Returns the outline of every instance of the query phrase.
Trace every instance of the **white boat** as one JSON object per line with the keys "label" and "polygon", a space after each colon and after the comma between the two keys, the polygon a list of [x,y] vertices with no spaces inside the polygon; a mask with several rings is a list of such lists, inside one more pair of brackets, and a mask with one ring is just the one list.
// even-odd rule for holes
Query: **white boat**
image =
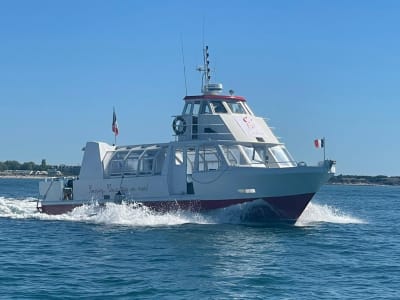
{"label": "white boat", "polygon": [[88,142],[85,147],[80,173],[77,178],[47,178],[39,184],[40,197],[38,208],[41,212],[49,214],[61,214],[72,210],[78,206],[95,202],[102,205],[108,202],[138,202],[156,210],[187,209],[198,211],[221,209],[234,205],[248,205],[256,215],[264,220],[281,220],[296,221],[317,191],[335,173],[335,161],[325,159],[316,166],[308,166],[304,163],[297,163],[289,153],[284,144],[279,141],[263,118],[255,116],[244,97],[234,95],[232,91],[227,95],[222,95],[222,84],[211,84],[208,57],[208,46],[204,50],[204,66],[198,69],[203,72],[202,94],[185,97],[182,113],[174,117],[172,125],[175,142],[120,146],[99,142]]}

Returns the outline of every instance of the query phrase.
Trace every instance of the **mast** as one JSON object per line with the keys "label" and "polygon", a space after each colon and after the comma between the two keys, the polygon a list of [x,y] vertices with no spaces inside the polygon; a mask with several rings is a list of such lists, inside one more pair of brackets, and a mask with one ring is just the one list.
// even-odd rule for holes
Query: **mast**
{"label": "mast", "polygon": [[217,94],[221,92],[223,88],[221,83],[214,84],[210,83],[211,77],[211,73],[209,65],[210,63],[209,58],[208,45],[206,45],[203,49],[203,66],[200,66],[196,69],[201,72],[202,72],[202,83],[201,92],[204,94]]}
{"label": "mast", "polygon": [[208,86],[211,78],[209,64],[209,59],[208,61],[209,55],[208,50],[208,46],[207,44],[203,50],[204,69],[203,76],[203,83],[202,92],[205,93]]}

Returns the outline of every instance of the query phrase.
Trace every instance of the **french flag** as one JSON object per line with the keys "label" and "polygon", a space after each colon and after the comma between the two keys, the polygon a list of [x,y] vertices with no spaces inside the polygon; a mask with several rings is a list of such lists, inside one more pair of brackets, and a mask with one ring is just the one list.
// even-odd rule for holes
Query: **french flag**
{"label": "french flag", "polygon": [[325,140],[323,139],[315,139],[314,142],[315,147],[318,148],[324,148]]}
{"label": "french flag", "polygon": [[116,137],[119,133],[119,131],[116,115],[115,110],[113,107],[113,114],[112,129],[112,133],[113,131]]}

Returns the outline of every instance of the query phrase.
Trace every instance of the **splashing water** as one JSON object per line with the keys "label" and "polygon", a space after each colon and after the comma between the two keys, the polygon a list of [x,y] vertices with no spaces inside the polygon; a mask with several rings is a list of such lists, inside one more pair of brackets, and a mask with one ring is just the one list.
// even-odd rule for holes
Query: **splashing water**
{"label": "splashing water", "polygon": [[181,210],[170,212],[161,213],[153,211],[147,207],[137,204],[130,204],[124,203],[120,204],[108,203],[104,206],[92,205],[86,205],[75,208],[71,213],[65,214],[77,221],[82,221],[99,224],[119,225],[130,226],[168,226],[185,224],[190,223],[206,224],[209,222],[200,214]]}
{"label": "splashing water", "polygon": [[[36,198],[27,198],[22,200],[0,197],[0,217],[19,219],[26,219],[53,220],[83,222],[97,224],[131,226],[137,227],[144,226],[170,226],[186,224],[190,223],[195,224],[238,224],[242,223],[242,218],[246,211],[246,206],[238,205],[206,213],[199,213],[181,210],[166,212],[156,212],[146,207],[139,204],[130,204],[124,203],[120,204],[108,203],[104,206],[100,206],[96,204],[86,205],[81,206],[68,213],[61,215],[50,215],[39,213],[36,208]],[[328,205],[323,205],[315,203],[310,203],[295,225],[298,226],[310,226],[317,223],[359,224],[366,223],[362,220],[342,212],[340,210]]]}
{"label": "splashing water", "polygon": [[188,211],[182,211],[180,210],[171,212],[161,213],[156,212],[144,206],[136,204],[120,204],[108,203],[104,206],[100,206],[96,204],[84,205],[76,208],[72,211],[68,213],[60,215],[48,215],[37,211],[35,198],[28,198],[21,200],[0,197],[0,217],[16,219],[30,219],[70,221],[83,222],[98,224],[134,226],[168,226],[185,224],[189,223],[206,224],[211,222],[201,214]]}
{"label": "splashing water", "polygon": [[36,206],[36,198],[27,198],[23,200],[19,200],[0,197],[0,217],[5,217],[17,219],[29,218],[37,211]]}
{"label": "splashing water", "polygon": [[336,208],[325,204],[325,205],[310,202],[294,226],[308,226],[312,225],[316,223],[321,223],[323,222],[327,223],[346,224],[364,224],[365,221],[345,213]]}

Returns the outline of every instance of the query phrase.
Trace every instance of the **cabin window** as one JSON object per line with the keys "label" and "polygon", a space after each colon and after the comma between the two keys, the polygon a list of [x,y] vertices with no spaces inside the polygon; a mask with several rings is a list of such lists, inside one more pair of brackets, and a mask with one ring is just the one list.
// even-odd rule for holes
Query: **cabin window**
{"label": "cabin window", "polygon": [[200,102],[195,102],[193,105],[192,115],[197,115],[199,114],[200,106]]}
{"label": "cabin window", "polygon": [[222,162],[219,156],[217,148],[214,146],[203,146],[199,148],[198,157],[198,172],[213,171],[217,170],[221,167],[222,163]]}
{"label": "cabin window", "polygon": [[229,165],[234,166],[245,165],[249,165],[249,163],[247,159],[245,154],[239,145],[221,145],[222,150],[229,164]]}
{"label": "cabin window", "polygon": [[242,104],[247,111],[249,113],[247,114],[254,115],[252,111],[248,105],[244,102],[242,102]]}
{"label": "cabin window", "polygon": [[194,167],[195,161],[195,157],[196,153],[195,148],[187,148],[187,174],[192,174]]}
{"label": "cabin window", "polygon": [[271,153],[279,167],[292,167],[294,166],[294,162],[291,159],[289,154],[284,147],[280,146],[276,146],[269,148],[270,153]]}
{"label": "cabin window", "polygon": [[225,107],[224,106],[223,102],[219,101],[212,101],[211,104],[215,113],[227,113],[227,111]]}
{"label": "cabin window", "polygon": [[160,148],[155,156],[154,161],[154,174],[157,175],[161,174],[162,170],[165,160],[167,154],[166,152],[166,148],[164,147],[162,148]]}
{"label": "cabin window", "polygon": [[175,165],[178,166],[183,164],[183,150],[178,148],[179,149],[175,149]]}
{"label": "cabin window", "polygon": [[119,151],[115,152],[115,153],[112,159],[115,160],[124,160],[126,156],[129,152],[127,151]]}
{"label": "cabin window", "polygon": [[243,146],[243,148],[252,165],[253,166],[265,167],[266,155],[265,148],[261,147],[255,147],[247,146]]}
{"label": "cabin window", "polygon": [[189,115],[191,112],[192,107],[192,103],[186,103],[183,110],[182,114],[185,115]]}
{"label": "cabin window", "polygon": [[126,159],[125,162],[124,174],[127,175],[136,175],[138,167],[138,163],[140,155],[141,155],[142,151],[138,150],[140,151],[134,151],[130,152],[130,153]]}
{"label": "cabin window", "polygon": [[265,146],[258,146],[254,147],[254,150],[258,155],[260,159],[259,163],[262,163],[266,165],[268,164],[268,160],[269,160],[267,153],[267,150]]}
{"label": "cabin window", "polygon": [[109,173],[112,177],[113,176],[122,175],[120,174],[124,171],[125,163],[125,158],[128,153],[128,151],[116,151],[118,152],[114,152],[114,154],[109,164]]}
{"label": "cabin window", "polygon": [[123,151],[107,152],[106,157],[112,156],[108,163],[106,163],[105,174],[107,176],[113,176],[132,175],[130,176],[161,174],[166,155],[166,147],[159,148],[159,146],[153,146],[149,147],[136,147],[132,150],[128,151]]}
{"label": "cabin window", "polygon": [[120,175],[121,175],[123,167],[124,162],[122,161],[124,160],[112,160],[110,163],[109,171],[111,176]]}
{"label": "cabin window", "polygon": [[146,150],[141,156],[139,160],[139,164],[138,168],[139,174],[143,175],[147,175],[152,174],[153,167],[153,163],[155,155],[157,151],[155,150]]}
{"label": "cabin window", "polygon": [[212,112],[210,106],[211,105],[207,102],[203,102],[201,108],[200,113],[203,114],[211,114]]}
{"label": "cabin window", "polygon": [[232,113],[239,114],[246,114],[246,110],[245,109],[241,103],[242,102],[228,102],[228,105]]}

